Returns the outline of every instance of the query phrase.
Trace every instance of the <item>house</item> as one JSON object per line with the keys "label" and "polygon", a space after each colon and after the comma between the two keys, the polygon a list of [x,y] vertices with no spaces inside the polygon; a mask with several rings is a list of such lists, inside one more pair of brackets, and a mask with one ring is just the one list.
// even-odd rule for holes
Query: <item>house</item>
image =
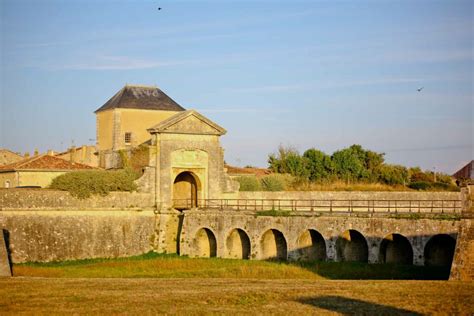
{"label": "house", "polygon": [[0,166],[9,164],[14,163],[23,159],[24,159],[24,157],[7,149],[0,149]]}
{"label": "house", "polygon": [[67,172],[82,170],[91,170],[95,168],[82,164],[70,162],[54,156],[48,155],[41,155],[24,159],[8,165],[0,166],[0,188],[31,187],[47,187],[54,178]]}
{"label": "house", "polygon": [[453,177],[460,181],[467,180],[469,179],[472,180],[474,179],[474,160],[471,160],[471,161],[459,170],[453,174]]}
{"label": "house", "polygon": [[78,163],[87,165],[93,167],[99,167],[99,159],[96,148],[95,146],[90,146],[84,145],[80,147],[73,146],[66,151],[55,155],[57,157],[74,163]]}
{"label": "house", "polygon": [[123,150],[128,150],[141,144],[150,142],[151,136],[147,131],[147,129],[167,119],[172,116],[186,110],[173,100],[156,86],[126,85],[101,107],[95,111],[96,117],[96,125],[97,133],[96,137],[99,156],[99,165],[104,168],[117,168],[118,151]]}

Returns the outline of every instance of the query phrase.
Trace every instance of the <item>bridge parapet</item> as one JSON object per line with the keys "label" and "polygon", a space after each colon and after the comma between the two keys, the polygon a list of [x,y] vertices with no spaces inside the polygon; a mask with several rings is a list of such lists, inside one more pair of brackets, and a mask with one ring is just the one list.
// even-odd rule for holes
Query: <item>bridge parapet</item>
{"label": "bridge parapet", "polygon": [[[320,199],[303,200],[299,199],[204,199],[199,201],[198,208],[202,210],[250,211],[253,212],[263,212],[268,211],[297,213],[300,214],[340,215],[345,216],[360,215],[395,216],[393,215],[406,216],[437,217],[441,216],[452,215],[461,218],[472,217],[472,214],[463,209],[463,204],[462,200],[449,200],[445,199],[431,200],[375,200],[335,199],[320,200]],[[191,209],[194,201],[190,200],[174,200],[175,207],[182,209]]]}

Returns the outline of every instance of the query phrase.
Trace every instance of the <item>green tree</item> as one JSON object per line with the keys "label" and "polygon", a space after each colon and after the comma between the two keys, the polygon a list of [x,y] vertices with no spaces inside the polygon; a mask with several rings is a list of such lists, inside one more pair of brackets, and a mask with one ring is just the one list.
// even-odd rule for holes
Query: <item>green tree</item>
{"label": "green tree", "polygon": [[404,185],[408,184],[409,180],[409,173],[407,168],[403,166],[397,165],[392,165],[384,164],[379,166],[377,170],[378,180],[380,182],[391,185]]}
{"label": "green tree", "polygon": [[269,166],[272,171],[279,173],[287,173],[300,178],[308,178],[309,173],[308,172],[306,159],[299,154],[298,151],[290,147],[286,147],[280,146],[277,154],[271,154],[268,160]]}
{"label": "green tree", "polygon": [[314,181],[318,181],[328,179],[331,174],[332,174],[334,167],[330,156],[327,155],[323,152],[314,148],[311,148],[304,152],[303,156],[306,160],[306,165],[307,171],[309,178],[309,180]]}
{"label": "green tree", "polygon": [[355,146],[351,146],[351,147],[334,152],[331,158],[334,165],[334,169],[336,174],[339,178],[348,182],[364,178],[368,176],[368,174],[364,164],[365,160],[361,160],[362,155],[358,148],[352,148]]}

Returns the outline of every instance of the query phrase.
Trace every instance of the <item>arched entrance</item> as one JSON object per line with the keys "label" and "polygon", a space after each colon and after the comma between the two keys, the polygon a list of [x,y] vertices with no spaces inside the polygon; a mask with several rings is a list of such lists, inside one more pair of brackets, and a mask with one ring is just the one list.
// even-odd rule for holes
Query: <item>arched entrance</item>
{"label": "arched entrance", "polygon": [[198,193],[200,190],[200,184],[198,178],[191,172],[185,171],[178,174],[174,181],[173,188],[173,202],[174,208],[180,210],[193,208],[198,206]]}
{"label": "arched entrance", "polygon": [[381,244],[380,249],[380,262],[385,263],[407,264],[408,265],[413,264],[413,252],[412,247],[408,239],[402,235],[398,234],[390,234],[384,238]]}

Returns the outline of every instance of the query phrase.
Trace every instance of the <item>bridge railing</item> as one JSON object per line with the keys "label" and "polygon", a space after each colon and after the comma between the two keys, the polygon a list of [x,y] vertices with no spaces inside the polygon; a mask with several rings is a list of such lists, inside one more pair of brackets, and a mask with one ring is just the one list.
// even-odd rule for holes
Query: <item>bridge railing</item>
{"label": "bridge railing", "polygon": [[[202,199],[198,201],[198,208],[203,209],[233,210],[238,211],[266,211],[270,210],[281,211],[304,212],[355,213],[359,212],[364,213],[422,213],[445,214],[462,214],[462,200],[356,200],[346,199],[312,200],[280,199]],[[185,209],[189,209],[193,208],[193,200],[189,199],[173,200],[175,208]]]}

